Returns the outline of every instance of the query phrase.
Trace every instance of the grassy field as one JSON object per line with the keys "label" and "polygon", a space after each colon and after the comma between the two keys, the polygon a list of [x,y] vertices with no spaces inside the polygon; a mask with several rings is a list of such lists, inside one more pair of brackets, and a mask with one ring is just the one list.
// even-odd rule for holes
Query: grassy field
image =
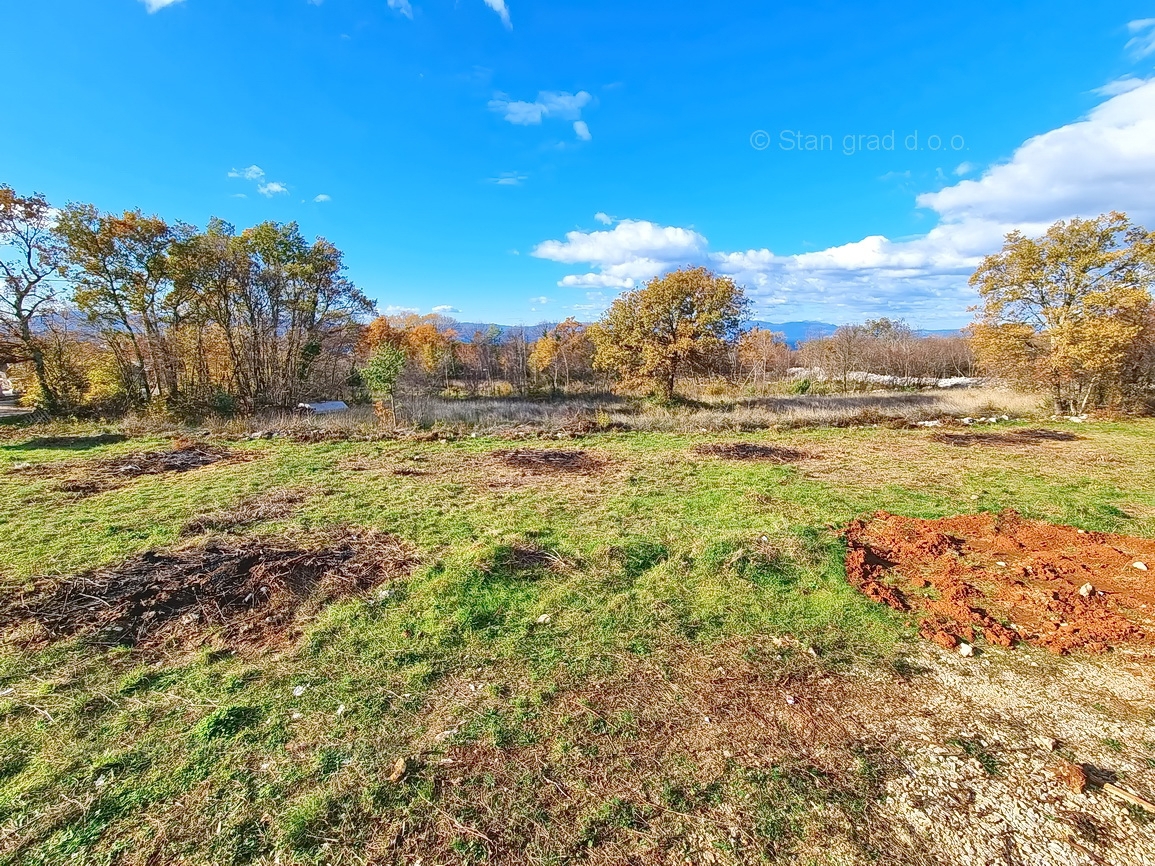
{"label": "grassy field", "polygon": [[[863,836],[889,764],[860,740],[834,738],[825,757],[797,744],[809,734],[761,714],[750,696],[840,692],[850,672],[867,670],[883,678],[912,676],[912,624],[857,595],[845,582],[839,526],[874,509],[927,518],[1002,508],[1084,528],[1155,537],[1155,425],[1131,422],[1059,425],[1078,439],[961,447],[934,440],[934,429],[813,429],[745,434],[608,433],[532,447],[582,448],[597,464],[583,472],[528,471],[507,465],[494,451],[525,446],[483,436],[450,442],[296,443],[283,439],[226,443],[244,457],[183,473],[132,478],[88,497],[60,490],[62,478],[85,476],[87,462],[172,445],[162,438],[65,444],[12,433],[0,446],[0,577],[9,596],[146,550],[204,543],[180,532],[194,518],[290,488],[303,494],[293,514],[240,529],[241,536],[276,536],[308,546],[334,526],[360,526],[395,535],[413,549],[418,564],[387,590],[336,602],[312,617],[298,642],[235,648],[208,633],[147,648],[97,647],[83,637],[39,645],[8,638],[0,650],[0,863],[52,863],[687,862],[866,862],[887,855],[882,834]],[[802,452],[793,462],[734,461],[696,454],[695,446],[719,440],[768,444]],[[726,737],[762,738],[759,761],[739,759]],[[751,705],[739,731],[733,707]],[[720,712],[724,735],[706,734]]]}

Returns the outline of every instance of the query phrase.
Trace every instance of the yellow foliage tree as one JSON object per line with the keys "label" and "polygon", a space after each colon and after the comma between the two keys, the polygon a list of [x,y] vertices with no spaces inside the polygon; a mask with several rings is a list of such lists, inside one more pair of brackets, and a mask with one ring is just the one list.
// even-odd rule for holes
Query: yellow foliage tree
{"label": "yellow foliage tree", "polygon": [[970,281],[982,297],[978,318],[971,328],[972,342],[980,364],[988,371],[1028,386],[1049,390],[1056,412],[1082,413],[1091,405],[1110,405],[1123,400],[1131,391],[1127,372],[1138,342],[1148,338],[1152,303],[1150,288],[1155,271],[1155,235],[1130,223],[1126,215],[1114,212],[1096,218],[1056,222],[1042,238],[1029,238],[1019,232],[1008,233],[1002,251],[985,258]]}
{"label": "yellow foliage tree", "polygon": [[736,342],[748,306],[743,290],[729,278],[700,267],[676,271],[653,279],[645,286],[619,297],[596,325],[588,330],[596,348],[595,366],[618,373],[626,385],[642,385],[666,400],[672,398],[678,377],[688,371],[712,372],[725,363],[727,350]]}

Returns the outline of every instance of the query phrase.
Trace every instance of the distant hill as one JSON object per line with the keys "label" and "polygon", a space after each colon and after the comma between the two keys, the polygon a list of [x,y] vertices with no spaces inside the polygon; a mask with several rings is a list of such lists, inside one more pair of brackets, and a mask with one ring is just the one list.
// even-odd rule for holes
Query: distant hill
{"label": "distant hill", "polygon": [[[759,328],[782,334],[786,342],[793,347],[806,340],[829,336],[837,330],[838,326],[832,323],[816,321],[801,321],[778,323],[759,320],[747,322],[747,329]],[[459,322],[452,326],[459,338],[466,342],[470,342],[476,332],[486,333],[491,327],[496,327],[503,338],[515,332],[522,332],[527,340],[534,342],[557,323],[541,323],[533,325],[519,326],[471,322]],[[961,334],[961,330],[953,329],[943,330],[915,330],[919,336],[956,336]]]}
{"label": "distant hill", "polygon": [[547,322],[533,325],[519,326],[470,322],[457,322],[452,327],[457,333],[459,338],[465,342],[470,342],[476,332],[486,333],[492,327],[496,327],[500,332],[503,338],[513,332],[522,332],[527,340],[532,342],[540,338],[546,331],[555,326],[556,323]]}
{"label": "distant hill", "polygon": [[765,321],[752,321],[748,323],[748,328],[757,328],[782,334],[786,342],[794,348],[803,340],[825,337],[834,333],[838,326],[830,323],[813,321],[801,321],[781,323],[776,323]]}

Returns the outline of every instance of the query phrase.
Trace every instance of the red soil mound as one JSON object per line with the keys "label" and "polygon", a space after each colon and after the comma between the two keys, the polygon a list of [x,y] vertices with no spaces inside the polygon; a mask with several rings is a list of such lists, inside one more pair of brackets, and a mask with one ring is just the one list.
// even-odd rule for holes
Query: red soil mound
{"label": "red soil mound", "polygon": [[1061,653],[1077,648],[1098,653],[1122,643],[1155,643],[1155,541],[1126,536],[1091,532],[1025,519],[1011,510],[997,515],[987,513],[932,520],[907,518],[883,512],[851,523],[847,529],[847,580],[871,599],[921,616],[920,634],[949,649],[982,635],[988,642],[1009,647],[1022,640]]}

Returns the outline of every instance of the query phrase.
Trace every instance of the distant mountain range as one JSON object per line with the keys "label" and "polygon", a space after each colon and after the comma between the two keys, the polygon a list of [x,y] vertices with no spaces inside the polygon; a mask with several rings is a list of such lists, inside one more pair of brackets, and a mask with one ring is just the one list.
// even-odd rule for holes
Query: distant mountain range
{"label": "distant mountain range", "polygon": [[[749,329],[758,328],[782,334],[786,342],[793,347],[806,340],[829,336],[837,330],[838,326],[832,323],[813,321],[802,321],[779,323],[757,320],[746,323]],[[557,323],[540,323],[535,325],[519,326],[470,322],[459,322],[452,326],[462,340],[470,342],[476,332],[485,333],[492,327],[497,328],[503,338],[512,333],[521,332],[529,342],[536,340]],[[954,328],[944,330],[919,330],[915,332],[922,336],[957,336],[962,332]]]}

